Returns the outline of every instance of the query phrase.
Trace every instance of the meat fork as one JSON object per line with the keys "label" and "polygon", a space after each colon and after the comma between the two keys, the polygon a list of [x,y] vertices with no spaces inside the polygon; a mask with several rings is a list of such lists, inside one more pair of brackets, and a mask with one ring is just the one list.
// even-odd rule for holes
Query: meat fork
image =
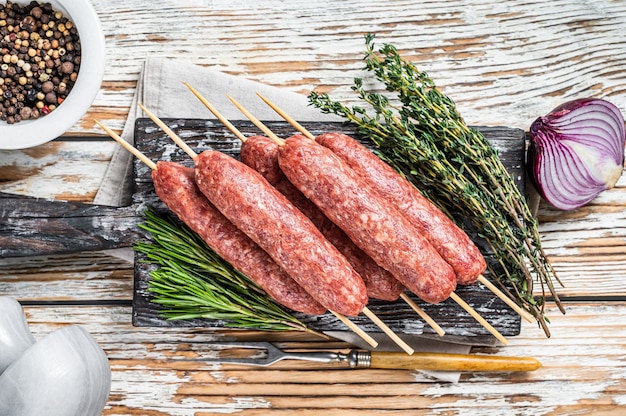
{"label": "meat fork", "polygon": [[199,362],[248,365],[266,367],[283,360],[298,360],[328,364],[336,364],[340,367],[349,368],[402,369],[464,372],[474,371],[507,372],[533,371],[541,367],[541,363],[533,357],[515,357],[462,354],[419,352],[409,355],[403,352],[385,352],[358,350],[354,349],[346,353],[327,351],[286,352],[269,342],[226,342],[212,344],[230,348],[257,349],[257,353],[249,357],[199,358],[182,361],[194,361]]}

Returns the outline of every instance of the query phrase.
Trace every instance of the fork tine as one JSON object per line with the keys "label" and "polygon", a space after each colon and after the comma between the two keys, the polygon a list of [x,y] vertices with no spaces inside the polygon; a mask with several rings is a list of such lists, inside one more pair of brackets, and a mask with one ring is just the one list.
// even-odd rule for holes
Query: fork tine
{"label": "fork tine", "polygon": [[269,366],[272,364],[285,358],[285,353],[273,344],[269,342],[212,342],[208,345],[220,346],[219,351],[235,349],[239,348],[244,349],[254,349],[259,350],[257,354],[250,357],[240,358],[231,358],[227,357],[223,358],[201,358],[193,359],[192,361],[212,363],[222,363],[248,365],[261,366]]}

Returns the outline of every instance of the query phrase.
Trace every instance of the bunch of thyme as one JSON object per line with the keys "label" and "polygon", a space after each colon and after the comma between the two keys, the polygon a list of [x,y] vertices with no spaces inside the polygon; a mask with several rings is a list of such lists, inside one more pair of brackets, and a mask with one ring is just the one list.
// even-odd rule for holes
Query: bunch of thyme
{"label": "bunch of thyme", "polygon": [[153,235],[151,241],[146,241],[135,244],[134,249],[145,255],[148,263],[154,264],[159,267],[151,272],[147,290],[153,294],[152,302],[164,306],[160,314],[169,319],[176,320],[202,318],[224,321],[225,325],[229,327],[275,331],[297,330],[302,331],[312,331],[273,300],[259,287],[216,254],[197,234],[171,216],[148,209],[144,215],[146,221],[139,226]]}
{"label": "bunch of thyme", "polygon": [[[324,112],[341,116],[357,126],[360,134],[369,139],[377,146],[377,154],[420,189],[428,198],[451,217],[463,217],[471,222],[469,228],[464,220],[457,224],[469,231],[479,230],[479,236],[487,242],[497,261],[489,266],[490,272],[516,302],[533,314],[549,336],[544,311],[546,286],[564,313],[552,281],[558,279],[541,246],[537,221],[530,212],[526,201],[498,157],[497,152],[480,132],[467,126],[452,100],[439,91],[430,76],[402,58],[394,46],[385,43],[376,53],[374,46],[374,36],[370,34],[366,36],[365,68],[393,94],[391,100],[387,94],[366,91],[361,78],[355,78],[353,88],[367,108],[357,106],[349,107],[330,99],[328,95],[311,92],[309,101]],[[535,297],[533,290],[534,276],[541,282],[541,296]]]}

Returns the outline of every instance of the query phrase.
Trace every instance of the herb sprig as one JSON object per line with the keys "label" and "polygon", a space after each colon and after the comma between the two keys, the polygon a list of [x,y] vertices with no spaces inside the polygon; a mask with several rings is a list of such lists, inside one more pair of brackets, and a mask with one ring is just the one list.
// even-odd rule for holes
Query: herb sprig
{"label": "herb sprig", "polygon": [[[547,319],[544,315],[546,292],[550,292],[563,312],[553,281],[558,279],[541,246],[537,221],[530,212],[526,201],[498,157],[497,152],[479,131],[468,127],[451,99],[439,91],[428,74],[417,69],[415,65],[403,59],[393,45],[385,44],[377,52],[374,47],[374,35],[368,33],[366,40],[365,70],[373,74],[392,96],[366,90],[362,78],[356,78],[352,88],[366,105],[349,107],[331,99],[328,95],[311,92],[309,101],[324,112],[338,115],[357,126],[360,134],[369,139],[377,146],[379,156],[414,184],[434,203],[451,217],[465,217],[489,244],[497,263],[489,265],[490,271],[503,286],[504,290],[523,307],[535,315],[548,336]],[[533,291],[534,276],[541,282],[541,295],[536,297]],[[458,221],[458,225],[470,231],[463,221]]]}
{"label": "herb sprig", "polygon": [[284,308],[272,300],[263,290],[221,258],[194,232],[168,214],[161,214],[152,209],[147,209],[144,215],[145,222],[139,226],[151,234],[151,240],[135,244],[134,249],[146,256],[146,262],[157,265],[156,269],[151,271],[147,290],[153,294],[152,302],[163,306],[160,314],[168,319],[181,320],[204,318],[223,321],[227,327],[274,331],[295,330],[313,332]]}

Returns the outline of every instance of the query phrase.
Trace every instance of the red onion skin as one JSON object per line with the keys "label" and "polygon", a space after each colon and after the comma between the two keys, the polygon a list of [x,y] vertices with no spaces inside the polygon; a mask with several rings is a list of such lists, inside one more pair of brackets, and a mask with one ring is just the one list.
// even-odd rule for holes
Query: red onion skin
{"label": "red onion skin", "polygon": [[[623,116],[617,107],[607,101],[591,98],[584,98],[567,102],[557,107],[548,114],[535,120],[530,129],[530,144],[527,156],[527,166],[529,178],[543,199],[556,208],[564,210],[571,210],[584,206],[605,190],[613,187],[621,175],[624,162],[624,147],[626,139]],[[595,165],[590,167],[584,162],[590,158],[584,151],[586,147],[597,159]],[[603,178],[593,174],[598,166],[602,166]],[[577,153],[577,148],[582,154]]]}

